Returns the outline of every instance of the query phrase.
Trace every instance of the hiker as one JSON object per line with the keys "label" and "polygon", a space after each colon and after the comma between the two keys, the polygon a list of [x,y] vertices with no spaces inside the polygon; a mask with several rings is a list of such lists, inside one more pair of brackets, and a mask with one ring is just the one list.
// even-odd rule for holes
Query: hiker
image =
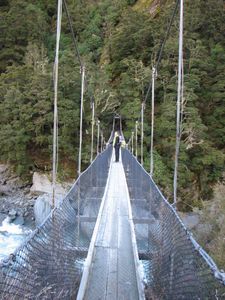
{"label": "hiker", "polygon": [[119,135],[118,132],[115,132],[113,143],[113,145],[115,149],[115,161],[118,162],[119,160],[119,152],[121,144],[121,140]]}

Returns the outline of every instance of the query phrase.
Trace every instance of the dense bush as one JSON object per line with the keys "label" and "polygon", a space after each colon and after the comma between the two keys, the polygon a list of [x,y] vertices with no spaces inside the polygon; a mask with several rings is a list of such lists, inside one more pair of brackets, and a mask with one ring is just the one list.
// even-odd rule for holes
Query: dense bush
{"label": "dense bush", "polygon": [[[139,116],[141,102],[145,95],[151,75],[151,68],[154,63],[174,5],[174,1],[158,1],[162,4],[151,14],[151,1],[85,1],[67,0],[69,7],[81,54],[86,64],[88,77],[88,89],[85,94],[84,129],[84,162],[88,163],[90,136],[90,99],[93,94],[96,102],[97,115],[100,119],[106,136],[109,134],[112,121],[112,113],[117,112],[122,115],[125,137],[129,138],[134,127],[135,121]],[[0,62],[0,159],[14,164],[21,175],[41,165],[41,159],[51,168],[52,139],[53,85],[52,80],[55,40],[56,18],[56,2],[39,0],[34,3],[30,0],[9,0],[1,2],[0,21],[1,41]],[[225,54],[225,14],[223,0],[198,0],[185,3],[184,62],[184,116],[179,169],[179,208],[188,210],[193,206],[201,206],[203,200],[210,197],[213,185],[220,180],[224,165],[225,127],[224,82]],[[168,197],[172,198],[172,185],[174,158],[178,47],[178,17],[177,17],[166,45],[158,74],[156,86],[155,159],[155,178]],[[75,170],[78,144],[80,89],[80,74],[79,65],[75,55],[65,13],[62,22],[62,35],[60,47],[59,118],[59,135],[60,161],[70,160]],[[144,145],[145,167],[149,168],[150,121],[150,99],[148,99],[145,112],[145,136]]]}

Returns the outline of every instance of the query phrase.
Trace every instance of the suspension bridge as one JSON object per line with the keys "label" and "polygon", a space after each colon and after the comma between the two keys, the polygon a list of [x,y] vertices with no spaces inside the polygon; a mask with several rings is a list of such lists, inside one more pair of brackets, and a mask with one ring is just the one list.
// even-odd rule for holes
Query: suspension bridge
{"label": "suspension bridge", "polygon": [[[66,196],[56,208],[55,203],[55,187],[57,172],[57,128],[58,116],[57,111],[58,55],[61,25],[62,1],[58,0],[56,55],[54,70],[54,125],[53,148],[53,210],[47,218],[14,253],[1,262],[0,275],[0,299],[103,299],[221,299],[225,299],[225,275],[217,266],[209,255],[201,248],[181,221],[176,210],[176,190],[178,157],[181,132],[180,119],[181,115],[180,106],[182,95],[182,44],[183,0],[177,2],[166,36],[167,37],[179,2],[180,2],[180,23],[177,122],[177,133],[174,184],[174,206],[167,201],[153,180],[153,162],[154,96],[154,82],[159,61],[153,69],[152,78],[145,100],[141,107],[141,164],[137,158],[137,121],[129,141],[125,143],[120,116],[115,118],[110,138],[103,148],[103,135],[100,139],[100,125],[98,121],[97,148],[97,156],[93,161],[94,133],[94,102],[92,102],[92,120],[91,165],[81,173],[82,129],[82,119],[85,76],[85,68],[78,51],[75,38],[74,39],[75,46],[81,66],[82,79],[80,119],[80,145],[79,149],[78,178]],[[143,141],[144,105],[152,87],[152,117],[150,175],[143,167]],[[124,142],[120,150],[120,160],[116,163],[112,143],[117,128]],[[64,5],[71,28],[71,32],[74,36],[68,8],[64,0]],[[158,54],[161,58],[164,42]],[[119,118],[119,124],[116,129],[115,123]]]}
{"label": "suspension bridge", "polygon": [[116,163],[110,142],[108,147],[96,157],[92,163],[79,177],[59,206],[54,208],[44,223],[36,229],[25,243],[5,260],[1,262],[0,283],[1,299],[146,299],[223,299],[225,295],[225,274],[220,272],[214,262],[193,238],[191,234],[185,227],[174,209],[163,196],[151,177],[128,149],[122,148],[120,161]]}

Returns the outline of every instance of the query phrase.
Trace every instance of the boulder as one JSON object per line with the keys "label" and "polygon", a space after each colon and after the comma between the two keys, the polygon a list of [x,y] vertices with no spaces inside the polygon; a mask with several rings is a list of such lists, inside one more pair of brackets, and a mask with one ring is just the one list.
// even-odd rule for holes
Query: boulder
{"label": "boulder", "polygon": [[[40,195],[35,201],[34,206],[34,210],[35,222],[37,226],[41,224],[46,218],[48,216],[52,209],[52,194],[48,194],[47,193]],[[59,205],[63,199],[63,196],[61,196],[57,194],[55,198],[55,205],[56,207],[59,206]]]}
{"label": "boulder", "polygon": [[4,164],[0,164],[0,174],[2,174],[6,172],[7,170],[8,172],[9,166]]}
{"label": "boulder", "polygon": [[10,222],[11,222],[15,220],[17,215],[17,211],[15,209],[11,209],[8,214],[8,215]]}
{"label": "boulder", "polygon": [[2,185],[1,183],[0,188],[0,195],[4,196],[5,194],[6,196],[10,194],[10,190],[11,191],[9,186],[7,185]]}
{"label": "boulder", "polygon": [[50,199],[49,195],[42,195],[38,197],[35,202],[34,208],[35,222],[37,226],[41,225],[43,222],[47,217],[50,214],[51,210]]}
{"label": "boulder", "polygon": [[0,226],[2,226],[2,223],[3,221],[7,216],[5,213],[0,213]]}
{"label": "boulder", "polygon": [[13,174],[10,178],[8,178],[6,183],[8,187],[9,187],[11,191],[14,190],[20,189],[24,187],[24,183],[18,176]]}
{"label": "boulder", "polygon": [[17,212],[15,209],[11,209],[9,212],[9,216],[11,217],[16,216]]}
{"label": "boulder", "polygon": [[199,213],[195,212],[183,213],[179,212],[179,214],[185,226],[190,230],[196,227],[200,222],[200,217]]}
{"label": "boulder", "polygon": [[15,217],[17,215],[17,211],[15,209],[11,209],[8,214],[10,217]]}
{"label": "boulder", "polygon": [[[51,194],[52,192],[52,184],[47,175],[42,173],[34,172],[33,177],[33,184],[30,190],[31,193],[35,194],[40,195],[44,193]],[[56,194],[62,196],[63,196],[66,194],[66,190],[59,184],[57,184],[56,187]]]}
{"label": "boulder", "polygon": [[20,226],[24,225],[24,220],[23,216],[20,216],[16,217],[16,219],[12,222],[16,225],[20,225]]}

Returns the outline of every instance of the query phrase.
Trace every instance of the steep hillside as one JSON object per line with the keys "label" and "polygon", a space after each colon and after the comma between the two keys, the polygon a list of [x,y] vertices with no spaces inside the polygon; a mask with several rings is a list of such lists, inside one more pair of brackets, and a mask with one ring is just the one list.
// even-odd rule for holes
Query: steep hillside
{"label": "steep hillside", "polygon": [[[151,75],[151,69],[156,60],[157,54],[176,1],[142,0],[90,1],[67,0],[77,38],[80,52],[86,64],[89,87],[85,95],[85,107],[83,169],[89,161],[90,123],[91,118],[90,103],[91,95],[95,97],[97,115],[100,119],[105,135],[109,135],[113,112],[122,114],[125,138],[129,138],[139,115],[141,103],[146,92]],[[52,98],[52,76],[55,44],[56,12],[55,1],[3,0],[0,5],[1,50],[0,55],[0,158],[2,162],[10,161],[21,175],[32,173],[36,169],[51,170],[52,138]],[[224,78],[225,56],[225,14],[223,0],[197,0],[185,2],[184,62],[185,86],[184,118],[179,171],[179,209],[190,210],[195,206],[201,207],[204,200],[211,198],[214,185],[221,180],[224,164],[225,133]],[[172,187],[175,133],[176,94],[178,50],[178,15],[168,39],[158,73],[156,88],[155,161],[155,179],[170,200],[172,197]],[[59,171],[63,177],[66,171],[70,170],[70,175],[75,177],[76,161],[78,149],[80,86],[79,64],[75,55],[67,20],[64,13],[62,23],[62,36],[60,44],[59,121]],[[150,99],[145,110],[145,137],[144,144],[145,168],[149,166],[150,122]]]}

